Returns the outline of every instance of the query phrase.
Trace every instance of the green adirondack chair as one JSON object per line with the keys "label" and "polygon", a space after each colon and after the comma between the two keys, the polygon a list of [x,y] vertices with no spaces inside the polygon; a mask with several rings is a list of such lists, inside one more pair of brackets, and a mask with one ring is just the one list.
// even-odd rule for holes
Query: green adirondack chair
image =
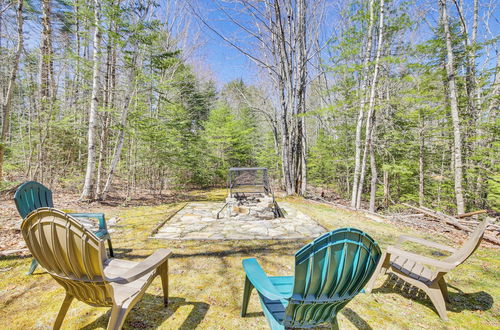
{"label": "green adirondack chair", "polygon": [[[16,191],[14,198],[15,204],[20,215],[24,220],[28,214],[37,209],[43,207],[53,207],[52,192],[42,184],[35,181],[26,181]],[[100,240],[107,240],[108,243],[110,256],[114,257],[110,236],[106,224],[104,214],[100,213],[71,213],[70,215],[78,219],[82,222],[87,222],[83,219],[93,218],[97,219],[100,227],[94,233]],[[28,274],[29,276],[34,272],[38,265],[37,259],[33,259]]]}
{"label": "green adirondack chair", "polygon": [[241,315],[246,316],[250,295],[253,288],[257,290],[264,313],[272,329],[299,328],[310,328],[326,323],[331,323],[332,328],[338,328],[337,313],[362,290],[373,274],[381,255],[380,249],[376,242],[367,234],[354,228],[344,228],[327,233],[301,248],[295,255],[295,276],[267,276],[256,260],[252,258],[243,260],[243,267],[246,273],[242,308]]}

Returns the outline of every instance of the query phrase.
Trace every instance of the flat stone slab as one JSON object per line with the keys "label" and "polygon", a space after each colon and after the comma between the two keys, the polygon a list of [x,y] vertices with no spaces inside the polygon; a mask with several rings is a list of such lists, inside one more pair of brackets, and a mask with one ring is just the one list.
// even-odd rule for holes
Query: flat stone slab
{"label": "flat stone slab", "polygon": [[247,240],[254,239],[265,240],[288,239],[313,239],[328,231],[311,218],[303,213],[297,210],[291,205],[287,203],[280,203],[280,207],[286,212],[286,217],[268,220],[264,220],[256,217],[246,216],[243,218],[226,218],[216,219],[217,214],[224,204],[211,202],[194,202],[188,204],[164,224],[152,238],[175,240]]}

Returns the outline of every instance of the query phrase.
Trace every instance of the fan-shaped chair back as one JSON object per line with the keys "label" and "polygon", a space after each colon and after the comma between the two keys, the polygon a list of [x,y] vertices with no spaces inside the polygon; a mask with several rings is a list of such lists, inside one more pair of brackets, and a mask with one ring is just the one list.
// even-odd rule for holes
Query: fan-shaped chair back
{"label": "fan-shaped chair back", "polygon": [[38,262],[72,295],[78,299],[94,306],[112,306],[112,287],[106,283],[103,271],[103,259],[106,255],[103,243],[97,237],[74,218],[59,210],[48,208],[40,208],[28,215],[21,225],[21,231],[29,249]]}
{"label": "fan-shaped chair back", "polygon": [[41,184],[35,181],[27,181],[20,186],[15,192],[14,199],[17,209],[19,213],[23,219],[31,212],[41,207],[53,207],[52,192],[48,188]]}
{"label": "fan-shaped chair back", "polygon": [[302,326],[309,327],[327,322],[331,322],[339,310],[343,308],[354,296],[360,292],[373,274],[381,255],[380,249],[376,242],[367,234],[359,230],[351,228],[344,228],[326,234],[316,239],[298,251],[295,255],[295,278],[293,293],[285,312],[284,327],[298,327]]}

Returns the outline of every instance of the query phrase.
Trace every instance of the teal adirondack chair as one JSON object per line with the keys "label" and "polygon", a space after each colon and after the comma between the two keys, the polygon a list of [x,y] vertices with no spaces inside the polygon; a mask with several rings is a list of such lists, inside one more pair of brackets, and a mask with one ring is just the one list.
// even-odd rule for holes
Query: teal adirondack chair
{"label": "teal adirondack chair", "polygon": [[[27,181],[20,186],[16,191],[14,198],[15,204],[20,215],[24,219],[31,212],[41,207],[53,207],[52,191],[45,186],[35,181]],[[110,256],[114,257],[110,236],[106,224],[104,214],[100,213],[71,213],[70,215],[76,218],[94,218],[98,220],[99,224],[99,230],[93,233],[101,240],[107,240],[108,243]],[[34,272],[38,265],[37,259],[33,259],[28,274],[29,276]]]}
{"label": "teal adirondack chair", "polygon": [[352,299],[360,292],[373,274],[381,255],[380,249],[376,242],[367,234],[354,228],[344,228],[327,233],[301,248],[295,255],[295,276],[267,276],[255,258],[243,260],[243,266],[246,274],[241,315],[246,315],[250,295],[253,288],[257,290],[264,313],[272,329],[299,328],[310,328],[326,323],[331,323],[332,328],[338,328],[337,313]]}

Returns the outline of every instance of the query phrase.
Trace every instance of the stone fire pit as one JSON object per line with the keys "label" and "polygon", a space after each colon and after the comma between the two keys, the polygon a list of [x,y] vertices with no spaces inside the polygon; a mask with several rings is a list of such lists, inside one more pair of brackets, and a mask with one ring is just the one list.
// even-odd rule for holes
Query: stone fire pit
{"label": "stone fire pit", "polygon": [[280,207],[286,212],[285,218],[275,218],[271,215],[265,216],[266,212],[257,212],[255,208],[242,206],[237,209],[233,208],[228,210],[229,216],[217,219],[217,213],[222,209],[223,203],[198,202],[189,203],[181,210],[164,224],[153,237],[159,239],[182,240],[237,240],[256,239],[263,240],[286,239],[314,239],[327,231],[315,221],[288,203],[280,203]]}

